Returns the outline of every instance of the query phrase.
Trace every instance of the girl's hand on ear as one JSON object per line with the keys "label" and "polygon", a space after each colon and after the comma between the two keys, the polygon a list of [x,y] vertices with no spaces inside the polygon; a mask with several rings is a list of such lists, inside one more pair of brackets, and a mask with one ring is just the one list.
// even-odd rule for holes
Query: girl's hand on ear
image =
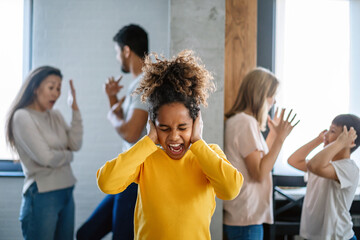
{"label": "girl's hand on ear", "polygon": [[149,119],[148,118],[148,122],[146,127],[147,131],[147,135],[154,143],[155,144],[159,144],[158,136],[157,133],[156,128],[153,122]]}
{"label": "girl's hand on ear", "polygon": [[202,139],[203,123],[202,118],[200,110],[198,114],[198,115],[193,124],[192,135],[190,140],[192,144],[199,140]]}
{"label": "girl's hand on ear", "polygon": [[73,84],[73,80],[69,80],[70,88],[68,96],[68,102],[72,109],[76,111],[80,110],[79,109],[77,103],[76,96],[76,92]]}

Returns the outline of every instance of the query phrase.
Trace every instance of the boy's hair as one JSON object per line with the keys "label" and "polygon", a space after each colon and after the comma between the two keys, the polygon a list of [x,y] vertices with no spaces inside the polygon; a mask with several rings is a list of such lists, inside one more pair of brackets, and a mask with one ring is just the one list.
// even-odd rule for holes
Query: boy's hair
{"label": "boy's hair", "polygon": [[[333,119],[332,124],[333,124],[340,127],[346,126],[348,130],[349,130],[352,126],[358,135],[360,134],[360,118],[355,115],[351,114],[342,114],[337,116]],[[351,148],[350,153],[354,152],[359,146],[360,144],[360,137],[358,137],[355,141],[355,147]]]}
{"label": "boy's hair", "polygon": [[183,103],[188,110],[191,118],[195,120],[200,109],[200,104],[207,106],[207,100],[209,93],[215,90],[212,74],[208,71],[207,71],[199,58],[194,56],[194,53],[190,50],[184,50],[170,60],[160,57],[154,53],[155,62],[152,62],[150,55],[145,58],[145,64],[143,68],[144,76],[136,93],[143,93],[141,98],[143,102],[149,101],[149,113],[151,121],[155,121],[160,107],[166,104],[177,102]]}
{"label": "boy's hair", "polygon": [[275,75],[268,70],[261,67],[257,67],[248,73],[244,78],[241,84],[234,104],[232,107],[225,115],[226,118],[229,118],[237,113],[244,111],[245,109],[249,107],[255,118],[259,123],[261,130],[265,130],[266,126],[266,121],[268,112],[267,105],[266,97],[273,97],[275,94],[279,84],[279,82]]}
{"label": "boy's hair", "polygon": [[113,41],[114,41],[118,44],[121,49],[126,45],[137,55],[141,58],[144,58],[148,53],[148,37],[147,33],[144,29],[137,25],[133,24],[128,24],[130,25],[125,26],[119,30],[117,34],[113,37]]}

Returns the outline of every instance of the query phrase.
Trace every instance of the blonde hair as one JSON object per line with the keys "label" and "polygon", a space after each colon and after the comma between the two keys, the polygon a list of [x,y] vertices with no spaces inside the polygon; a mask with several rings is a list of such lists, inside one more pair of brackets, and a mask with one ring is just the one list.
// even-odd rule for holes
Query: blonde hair
{"label": "blonde hair", "polygon": [[268,111],[268,107],[267,98],[274,96],[278,87],[279,82],[275,75],[268,70],[261,67],[257,67],[248,73],[244,78],[242,82],[237,96],[234,104],[230,110],[225,114],[225,117],[229,118],[237,113],[241,112],[248,108],[250,109],[253,115],[258,122],[261,130],[264,131],[266,127],[266,122]]}

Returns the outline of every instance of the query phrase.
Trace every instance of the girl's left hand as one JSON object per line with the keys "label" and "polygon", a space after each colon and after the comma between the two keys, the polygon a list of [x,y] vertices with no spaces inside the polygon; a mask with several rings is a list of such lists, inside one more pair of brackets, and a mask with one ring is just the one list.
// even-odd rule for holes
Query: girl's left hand
{"label": "girl's left hand", "polygon": [[193,124],[192,135],[190,140],[192,144],[199,140],[202,139],[203,125],[202,117],[201,115],[201,111],[199,111],[198,115]]}
{"label": "girl's left hand", "polygon": [[72,109],[76,111],[80,110],[79,109],[77,103],[76,96],[76,92],[73,84],[73,80],[69,80],[70,88],[68,96],[68,102]]}

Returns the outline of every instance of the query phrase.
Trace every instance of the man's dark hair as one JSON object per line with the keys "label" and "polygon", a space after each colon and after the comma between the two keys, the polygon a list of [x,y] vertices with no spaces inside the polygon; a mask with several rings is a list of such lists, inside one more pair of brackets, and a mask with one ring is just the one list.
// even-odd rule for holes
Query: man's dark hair
{"label": "man's dark hair", "polygon": [[144,29],[137,25],[133,24],[128,24],[130,25],[125,26],[119,30],[117,34],[113,37],[113,41],[114,41],[118,44],[121,49],[126,45],[137,55],[142,58],[144,58],[148,53],[148,38],[147,33]]}
{"label": "man's dark hair", "polygon": [[353,127],[356,132],[356,133],[358,136],[356,140],[355,141],[355,147],[351,148],[351,153],[353,152],[359,147],[360,143],[360,136],[359,138],[360,132],[360,118],[352,114],[343,114],[336,116],[332,122],[332,124],[333,124],[340,127],[346,126],[349,131],[350,127]]}

